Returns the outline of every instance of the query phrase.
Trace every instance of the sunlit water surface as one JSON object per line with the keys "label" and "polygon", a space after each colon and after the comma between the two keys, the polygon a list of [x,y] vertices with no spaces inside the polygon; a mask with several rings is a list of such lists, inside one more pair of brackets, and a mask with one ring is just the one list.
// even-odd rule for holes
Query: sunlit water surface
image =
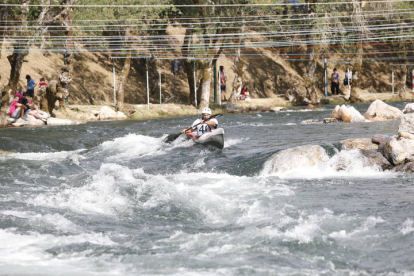
{"label": "sunlit water surface", "polygon": [[[338,153],[340,141],[349,138],[370,137],[374,134],[396,134],[399,122],[300,125],[303,120],[329,118],[334,106],[324,106],[318,111],[290,111],[272,113],[225,115],[218,120],[226,133],[225,149],[221,150],[195,145],[190,141],[179,140],[170,145],[162,143],[162,137],[169,133],[174,133],[191,124],[193,117],[139,121],[96,122],[84,125],[37,128],[8,129],[0,131],[0,150],[14,153],[0,156],[0,275],[414,275],[414,193],[413,175],[380,171],[374,167],[364,167],[357,152]],[[322,145],[332,158],[318,167],[296,169],[281,173],[263,173],[264,164],[278,150],[306,144]],[[354,106],[363,113],[368,109],[367,103]],[[345,170],[336,171],[339,162],[348,164]],[[401,109],[406,103],[395,103]]]}

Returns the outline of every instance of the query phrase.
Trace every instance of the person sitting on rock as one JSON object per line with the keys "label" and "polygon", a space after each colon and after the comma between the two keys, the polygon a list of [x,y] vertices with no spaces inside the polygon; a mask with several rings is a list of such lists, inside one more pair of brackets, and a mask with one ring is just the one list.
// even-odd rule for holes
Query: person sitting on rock
{"label": "person sitting on rock", "polygon": [[249,93],[247,87],[247,85],[243,85],[241,92],[239,96],[239,99],[237,100],[247,100],[245,99],[249,98]]}
{"label": "person sitting on rock", "polygon": [[19,102],[20,101],[20,97],[17,95],[18,93],[15,95],[11,104],[9,112],[9,116],[14,119],[17,119],[24,116],[25,110],[26,112],[27,107]]}
{"label": "person sitting on rock", "polygon": [[29,101],[28,103],[29,109],[30,107],[30,112],[28,114],[33,116],[38,119],[43,120],[45,120],[49,118],[50,116],[47,112],[41,111],[38,107],[34,102]]}

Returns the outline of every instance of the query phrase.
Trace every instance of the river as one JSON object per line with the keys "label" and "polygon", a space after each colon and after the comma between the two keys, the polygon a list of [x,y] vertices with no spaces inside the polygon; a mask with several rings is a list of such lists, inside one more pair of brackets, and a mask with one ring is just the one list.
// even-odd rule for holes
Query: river
{"label": "river", "polygon": [[[317,111],[285,111],[278,113],[226,114],[218,120],[226,133],[225,149],[220,150],[179,140],[170,145],[163,143],[162,137],[187,127],[196,118],[188,117],[134,121],[92,122],[84,125],[0,130],[0,150],[13,153],[0,155],[0,275],[377,275],[414,275],[414,196],[413,175],[380,171],[376,168],[363,166],[359,155],[354,152],[338,152],[340,140],[369,137],[375,134],[397,134],[399,122],[343,123],[301,125],[301,120],[329,118],[334,106],[323,106]],[[330,160],[320,166],[277,173],[263,173],[263,167],[272,155],[280,150],[306,144],[322,145],[330,155]],[[368,104],[353,105],[363,114],[368,109]],[[337,163],[347,163],[346,169],[337,171]],[[391,103],[402,109],[406,103]]]}

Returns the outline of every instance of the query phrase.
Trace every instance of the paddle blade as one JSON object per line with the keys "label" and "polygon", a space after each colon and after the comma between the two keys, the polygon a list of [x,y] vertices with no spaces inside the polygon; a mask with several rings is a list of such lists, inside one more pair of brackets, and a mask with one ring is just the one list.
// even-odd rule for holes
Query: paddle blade
{"label": "paddle blade", "polygon": [[177,133],[175,134],[169,134],[165,139],[164,137],[164,142],[166,143],[170,143],[177,139],[182,133]]}

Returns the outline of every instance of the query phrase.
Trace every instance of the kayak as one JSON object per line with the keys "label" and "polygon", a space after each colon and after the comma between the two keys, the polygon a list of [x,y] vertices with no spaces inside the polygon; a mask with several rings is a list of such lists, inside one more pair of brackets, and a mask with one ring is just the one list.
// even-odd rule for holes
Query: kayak
{"label": "kayak", "polygon": [[191,133],[187,133],[187,137],[188,139],[192,139],[195,143],[205,145],[209,145],[214,146],[220,149],[224,149],[224,129],[220,128],[210,131],[205,133],[199,137],[194,137]]}

